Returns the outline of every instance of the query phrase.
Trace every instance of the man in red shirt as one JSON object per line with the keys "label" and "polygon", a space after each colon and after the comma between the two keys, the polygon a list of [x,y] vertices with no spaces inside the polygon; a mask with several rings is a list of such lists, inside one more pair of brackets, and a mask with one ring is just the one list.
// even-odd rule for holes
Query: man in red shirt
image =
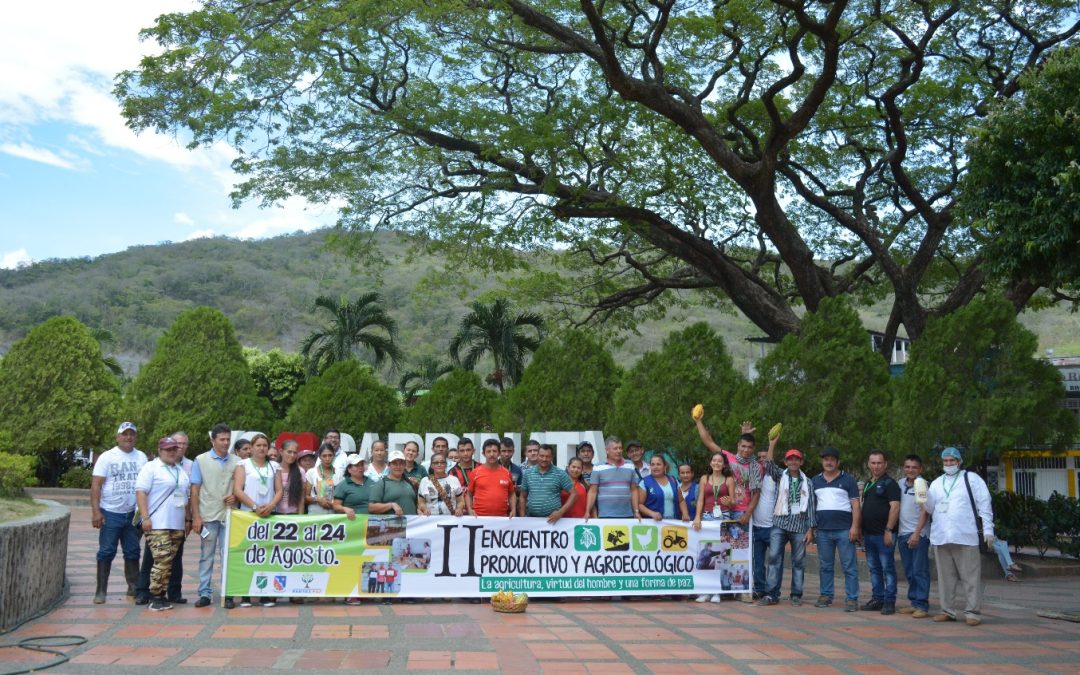
{"label": "man in red shirt", "polygon": [[466,494],[466,506],[470,515],[479,516],[514,517],[516,513],[515,487],[510,471],[499,463],[499,440],[491,438],[484,441],[483,450],[485,464],[477,467],[472,471]]}

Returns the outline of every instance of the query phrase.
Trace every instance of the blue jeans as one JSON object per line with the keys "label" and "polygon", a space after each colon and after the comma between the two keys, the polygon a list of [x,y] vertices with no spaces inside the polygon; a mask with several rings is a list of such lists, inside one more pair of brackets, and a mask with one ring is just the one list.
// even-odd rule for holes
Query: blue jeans
{"label": "blue jeans", "polygon": [[816,536],[819,559],[820,593],[823,597],[834,598],[834,556],[838,552],[845,579],[846,601],[858,601],[859,585],[855,544],[849,540],[849,529],[833,529],[831,530],[816,530]]}
{"label": "blue jeans", "polygon": [[778,595],[779,587],[773,589],[772,585],[768,583],[767,570],[770,545],[770,534],[773,528],[769,527],[753,527],[752,532],[753,580],[753,589],[756,594],[770,594],[774,590]]}
{"label": "blue jeans", "polygon": [[870,573],[873,599],[882,601],[886,604],[895,604],[897,591],[897,582],[894,555],[895,538],[891,546],[885,544],[884,535],[866,534],[864,538],[865,553]]}
{"label": "blue jeans", "polygon": [[908,584],[908,599],[914,608],[928,611],[929,607],[928,602],[930,586],[930,579],[928,555],[930,546],[928,537],[924,536],[920,538],[918,547],[914,549],[909,548],[907,543],[912,533],[907,533],[899,535],[898,544],[902,564]]}
{"label": "blue jeans", "polygon": [[805,567],[804,563],[806,550],[805,533],[795,533],[773,526],[771,533],[768,560],[768,579],[769,595],[774,598],[779,598],[783,572],[785,545],[790,542],[792,554],[792,560],[791,597],[801,597],[803,593]]}
{"label": "blue jeans", "polygon": [[198,596],[212,598],[212,582],[215,554],[220,552],[224,562],[225,530],[225,523],[221,521],[205,521],[204,526],[210,533],[202,539],[199,566],[199,582]]}
{"label": "blue jeans", "polygon": [[138,561],[140,556],[139,543],[141,531],[132,524],[134,512],[120,513],[100,509],[104,521],[99,531],[99,549],[96,557],[98,561],[113,562],[119,545],[123,548],[123,559]]}
{"label": "blue jeans", "polygon": [[997,556],[1004,574],[1007,576],[1012,573],[1008,568],[1014,564],[1009,551],[1009,545],[1007,541],[999,539],[995,539],[993,549]]}

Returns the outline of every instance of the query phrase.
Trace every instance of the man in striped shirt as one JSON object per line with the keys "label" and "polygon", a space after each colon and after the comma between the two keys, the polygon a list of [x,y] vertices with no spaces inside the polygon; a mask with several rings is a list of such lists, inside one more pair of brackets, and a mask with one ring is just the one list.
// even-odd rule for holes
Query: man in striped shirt
{"label": "man in striped shirt", "polygon": [[[572,482],[565,470],[553,465],[554,446],[543,443],[540,447],[537,466],[525,468],[520,488],[518,512],[528,516],[546,518],[550,524],[556,523],[574,503],[578,499]],[[564,491],[570,494],[566,504],[562,504],[560,494]]]}
{"label": "man in striped shirt", "polygon": [[777,438],[770,443],[763,465],[777,486],[777,496],[773,512],[773,525],[771,531],[768,557],[767,592],[757,603],[762,606],[778,604],[783,571],[784,546],[790,542],[792,561],[792,575],[790,599],[792,606],[800,606],[802,602],[803,586],[805,567],[804,562],[806,546],[813,541],[816,520],[815,495],[808,478],[801,470],[804,457],[798,449],[789,449],[784,458],[786,471],[773,462],[773,452]]}
{"label": "man in striped shirt", "polygon": [[623,461],[621,440],[613,436],[606,439],[607,464],[594,467],[592,478],[589,488],[586,514],[591,513],[594,504],[597,508],[597,515],[601,518],[637,518],[638,494],[637,485],[639,476],[631,463]]}

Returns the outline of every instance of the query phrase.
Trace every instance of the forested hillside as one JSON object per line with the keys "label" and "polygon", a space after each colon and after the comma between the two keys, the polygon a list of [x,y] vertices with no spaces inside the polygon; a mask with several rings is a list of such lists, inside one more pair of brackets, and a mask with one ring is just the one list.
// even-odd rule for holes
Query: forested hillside
{"label": "forested hillside", "polygon": [[[498,287],[499,281],[470,269],[444,271],[440,260],[420,255],[408,256],[405,242],[397,235],[382,235],[377,244],[386,263],[375,265],[360,264],[327,246],[328,230],[253,241],[219,238],[137,247],[99,257],[40,262],[19,270],[0,270],[0,354],[35,325],[57,314],[71,314],[92,328],[109,330],[116,339],[109,349],[131,376],[153,351],[155,342],[181,311],[204,305],[218,308],[231,319],[244,345],[295,350],[317,321],[312,304],[317,295],[353,297],[377,289],[399,326],[401,344],[409,362],[426,355],[444,356],[450,338],[471,300]],[[744,318],[698,306],[672,311],[664,320],[645,323],[612,352],[624,366],[635,361],[641,353],[658,348],[665,335],[692,322],[705,320],[726,339],[737,366],[743,373],[751,350],[743,339],[760,333]],[[1040,335],[1041,348],[1053,348],[1060,355],[1080,352],[1080,317],[1060,308],[1022,315],[1022,321]],[[874,306],[861,312],[866,328],[880,328],[885,318]],[[450,274],[449,284],[420,283],[426,276]]]}

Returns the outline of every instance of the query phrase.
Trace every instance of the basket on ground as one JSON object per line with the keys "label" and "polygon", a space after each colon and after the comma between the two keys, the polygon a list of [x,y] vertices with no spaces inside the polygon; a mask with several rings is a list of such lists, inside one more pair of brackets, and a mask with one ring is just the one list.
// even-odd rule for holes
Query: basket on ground
{"label": "basket on ground", "polygon": [[528,599],[527,595],[522,593],[517,594],[507,591],[501,591],[493,595],[491,599],[491,605],[494,611],[505,613],[521,613],[525,612],[528,605]]}

